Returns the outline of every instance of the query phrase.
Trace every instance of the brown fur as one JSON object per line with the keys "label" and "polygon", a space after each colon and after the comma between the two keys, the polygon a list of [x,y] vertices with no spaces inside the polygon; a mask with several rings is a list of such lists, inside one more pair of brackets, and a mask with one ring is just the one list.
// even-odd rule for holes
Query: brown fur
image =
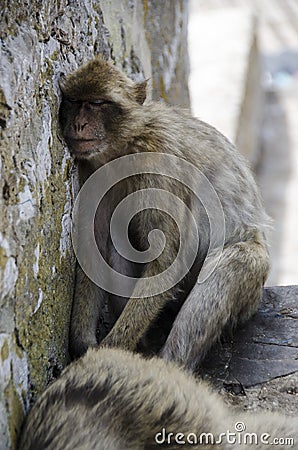
{"label": "brown fur", "polygon": [[[133,450],[167,448],[171,449],[190,448],[232,450],[237,449],[264,450],[271,447],[259,441],[264,432],[269,434],[267,442],[272,443],[274,438],[295,438],[297,447],[298,439],[297,419],[270,413],[254,413],[232,412],[217,395],[212,392],[204,382],[198,381],[175,366],[158,359],[146,360],[134,354],[117,349],[89,349],[86,355],[65,369],[59,380],[55,381],[40,397],[30,412],[23,428],[18,450]],[[238,439],[246,433],[257,433],[259,445],[240,445],[229,443],[225,437],[220,445],[206,443],[198,446],[187,443],[187,439],[194,439],[193,434],[198,437],[203,433],[213,433],[215,439],[229,430]],[[177,444],[175,436],[170,436],[170,444],[157,444],[154,437],[164,429],[169,433],[184,433],[177,440],[185,440],[185,445]],[[238,421],[244,423],[247,429],[242,433],[235,432],[235,425]],[[291,446],[288,440],[288,445],[273,445],[276,450],[295,448],[295,443]],[[164,437],[158,434],[159,443]]]}
{"label": "brown fur", "polygon": [[[245,162],[228,140],[211,126],[192,117],[188,112],[156,102],[142,104],[146,95],[146,84],[134,83],[111,64],[98,58],[90,62],[61,82],[63,98],[60,110],[61,129],[70,151],[78,161],[81,184],[99,167],[121,156],[133,153],[160,152],[176,156],[195,165],[211,182],[222,204],[226,223],[226,233],[224,249],[216,269],[203,284],[196,283],[209,246],[209,224],[204,207],[194,200],[190,191],[177,181],[164,176],[145,175],[127,178],[106,196],[95,224],[95,230],[98,246],[104,257],[116,271],[139,278],[153,276],[165,270],[175,258],[178,249],[179,235],[174,221],[156,209],[143,210],[132,222],[130,228],[133,245],[139,250],[144,250],[148,247],[147,237],[149,232],[156,228],[163,230],[167,240],[164,252],[155,260],[142,266],[125,260],[116,253],[109,238],[109,220],[116,205],[131,192],[152,187],[167,190],[180,197],[193,211],[198,223],[200,241],[196,260],[188,276],[173,288],[156,296],[140,299],[115,297],[95,286],[79,268],[77,278],[70,333],[70,346],[73,356],[80,356],[91,346],[97,346],[98,340],[96,334],[103,305],[108,300],[112,328],[104,339],[102,345],[146,352],[160,352],[161,356],[191,369],[195,367],[226,326],[233,327],[237,322],[247,320],[256,310],[268,269],[268,257],[265,240],[265,232],[267,221],[255,182]],[[187,228],[188,220],[178,208],[177,216]],[[134,294],[141,294],[136,283]],[[188,243],[192,245],[193,238],[190,234]]]}

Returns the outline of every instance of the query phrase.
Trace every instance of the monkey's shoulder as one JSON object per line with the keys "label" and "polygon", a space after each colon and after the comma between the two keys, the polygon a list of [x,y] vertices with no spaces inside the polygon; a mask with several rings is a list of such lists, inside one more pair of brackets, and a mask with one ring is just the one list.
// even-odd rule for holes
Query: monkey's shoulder
{"label": "monkey's shoulder", "polygon": [[[142,106],[143,124],[142,133],[149,135],[151,139],[155,139],[161,142],[165,145],[169,144],[172,150],[181,148],[183,149],[191,147],[193,152],[209,149],[213,149],[225,153],[236,153],[235,147],[221,132],[211,125],[193,116],[189,110],[175,106],[171,106],[161,102],[151,102]],[[145,139],[143,142],[147,142]]]}
{"label": "monkey's shoulder", "polygon": [[142,125],[139,130],[135,129],[134,137],[131,143],[133,147],[132,152],[158,152],[171,154],[183,159],[192,163],[205,173],[210,171],[213,172],[218,170],[238,172],[241,167],[246,171],[246,163],[233,144],[219,131],[211,125],[193,116],[188,110],[177,107],[167,105],[161,102],[150,102],[140,107],[139,113],[142,117]]}

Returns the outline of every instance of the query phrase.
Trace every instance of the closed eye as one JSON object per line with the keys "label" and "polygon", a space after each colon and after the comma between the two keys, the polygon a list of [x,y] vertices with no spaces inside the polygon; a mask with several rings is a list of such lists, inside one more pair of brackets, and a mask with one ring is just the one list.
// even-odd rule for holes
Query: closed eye
{"label": "closed eye", "polygon": [[112,102],[108,100],[102,99],[88,100],[85,101],[80,99],[69,97],[64,97],[64,101],[68,102],[72,104],[80,105],[85,104],[95,108],[102,106],[100,105],[108,104],[112,103]]}
{"label": "closed eye", "polygon": [[88,103],[93,106],[99,106],[105,104],[110,103],[109,101],[101,99],[97,100],[89,101]]}
{"label": "closed eye", "polygon": [[64,97],[64,100],[70,103],[80,103],[80,101],[74,98],[66,97]]}

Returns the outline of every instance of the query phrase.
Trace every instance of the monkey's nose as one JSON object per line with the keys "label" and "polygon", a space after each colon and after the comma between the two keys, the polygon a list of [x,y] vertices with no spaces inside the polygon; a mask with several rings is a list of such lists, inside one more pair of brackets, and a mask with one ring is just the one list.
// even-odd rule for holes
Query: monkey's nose
{"label": "monkey's nose", "polygon": [[74,126],[74,130],[79,133],[80,132],[82,132],[87,125],[88,123],[86,122],[84,123],[75,123]]}

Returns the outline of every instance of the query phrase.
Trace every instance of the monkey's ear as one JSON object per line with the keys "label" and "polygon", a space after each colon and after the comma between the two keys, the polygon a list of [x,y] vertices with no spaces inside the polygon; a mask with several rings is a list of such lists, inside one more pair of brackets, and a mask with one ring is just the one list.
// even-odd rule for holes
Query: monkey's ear
{"label": "monkey's ear", "polygon": [[146,81],[135,83],[133,87],[134,92],[134,96],[137,102],[141,105],[143,104],[146,99],[147,93],[147,84],[148,80],[144,80]]}

